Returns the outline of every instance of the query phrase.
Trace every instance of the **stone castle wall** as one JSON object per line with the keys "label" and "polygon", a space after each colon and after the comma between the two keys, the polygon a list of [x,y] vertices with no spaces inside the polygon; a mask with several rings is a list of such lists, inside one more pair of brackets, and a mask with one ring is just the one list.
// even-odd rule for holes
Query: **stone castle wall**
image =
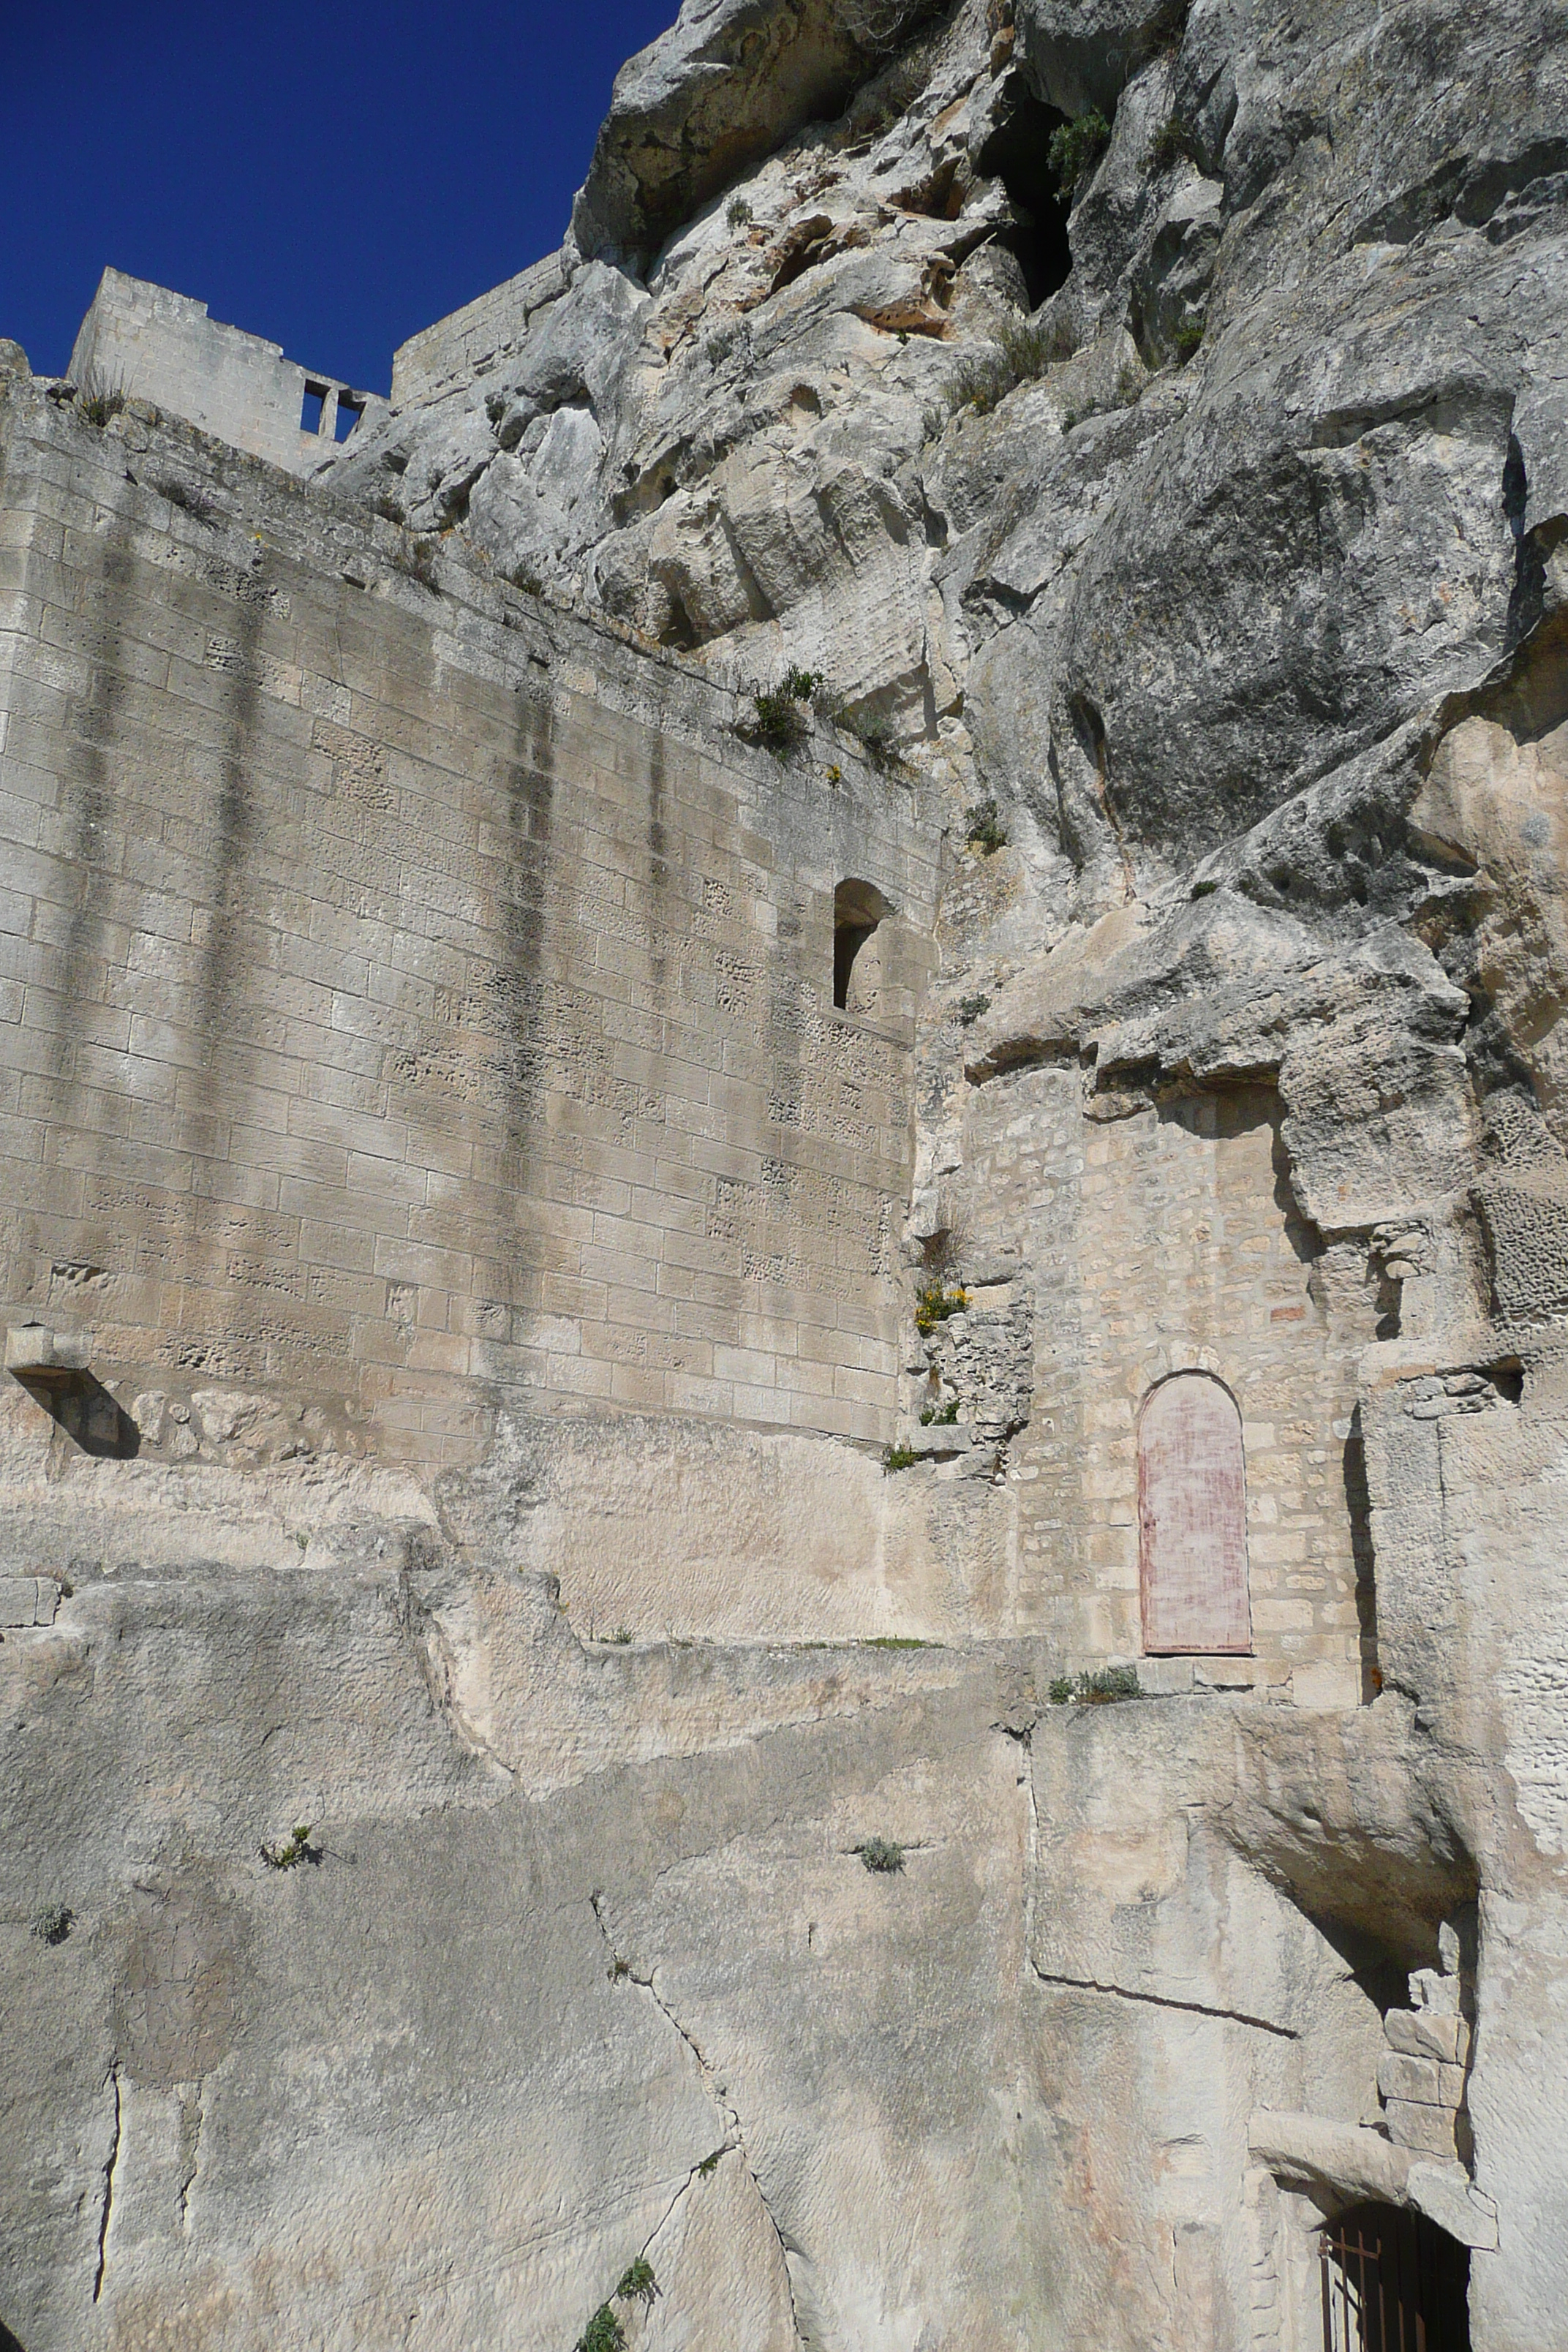
{"label": "stone castle wall", "polygon": [[[847,768],[836,786],[739,742],[732,700],[597,631],[491,587],[376,523],[339,520],[258,467],[130,415],[100,433],[33,394],[16,394],[5,422],[5,866],[1,1294],[13,1312],[94,1328],[95,1360],[160,1386],[258,1381],[342,1407],[377,1454],[435,1469],[473,1458],[498,1385],[541,1409],[636,1406],[879,1440],[891,1431],[896,1350],[895,1226],[909,1191],[910,1044],[936,882],[936,840],[905,785]],[[833,1008],[833,890],[846,875],[873,882],[891,902],[875,1024]],[[396,566],[436,562],[440,592]]]}
{"label": "stone castle wall", "polygon": [[1278,1095],[1265,1085],[1150,1099],[1095,1097],[1076,1056],[994,1076],[968,1091],[963,1158],[975,1223],[964,1241],[978,1255],[1034,1265],[1034,1341],[1028,1421],[1012,1441],[1008,1475],[1017,1504],[1015,1624],[1048,1637],[1076,1664],[1141,1652],[1138,1423],[1153,1385],[1175,1371],[1197,1368],[1222,1381],[1240,1409],[1245,1449],[1246,1535],[1252,1654],[1145,1661],[1140,1672],[1163,1687],[1273,1687],[1307,1706],[1353,1706],[1363,1691],[1352,1422],[1360,1354],[1375,1336],[1375,1307],[1362,1280],[1363,1258],[1342,1268],[1294,1203],[1279,1143]]}
{"label": "stone castle wall", "polygon": [[[206,304],[108,268],[74,342],[68,373],[78,387],[134,397],[165,409],[243,450],[295,472],[307,473],[334,447],[341,411],[345,440],[368,414],[385,412],[385,400],[289,361],[279,345],[208,317]],[[317,396],[317,423],[308,430],[304,415],[307,391]]]}

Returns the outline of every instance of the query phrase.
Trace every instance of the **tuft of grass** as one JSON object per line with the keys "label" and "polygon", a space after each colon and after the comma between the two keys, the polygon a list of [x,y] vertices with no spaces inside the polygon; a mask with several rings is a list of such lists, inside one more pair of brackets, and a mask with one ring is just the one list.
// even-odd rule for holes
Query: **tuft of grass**
{"label": "tuft of grass", "polygon": [[989,1009],[992,1001],[988,994],[982,992],[966,996],[959,1002],[958,1014],[961,1024],[965,1026],[971,1025]]}
{"label": "tuft of grass", "polygon": [[881,1465],[884,1475],[894,1474],[913,1465],[919,1458],[913,1449],[895,1443],[884,1450]]}
{"label": "tuft of grass", "polygon": [[1188,152],[1187,136],[1177,117],[1173,114],[1169,117],[1156,135],[1151,152],[1150,159],[1152,169],[1157,173],[1169,170],[1184,158]]}
{"label": "tuft of grass", "polygon": [[1081,1703],[1104,1704],[1137,1698],[1142,1696],[1136,1668],[1130,1664],[1100,1669],[1079,1677],[1079,1696]]}
{"label": "tuft of grass", "polygon": [[172,505],[204,525],[212,525],[218,511],[213,501],[198,488],[184,483],[173,475],[153,479],[153,488]]}
{"label": "tuft of grass", "polygon": [[864,1637],[861,1645],[889,1651],[918,1650],[942,1645],[921,1637],[903,1636]]}
{"label": "tuft of grass", "polygon": [[392,553],[393,567],[436,595],[441,593],[436,565],[436,541],[428,536],[415,535],[405,531],[399,545]]}
{"label": "tuft of grass", "polygon": [[1085,113],[1059,126],[1052,135],[1047,151],[1047,163],[1061,194],[1070,197],[1110,143],[1110,125],[1098,108],[1092,108]]}
{"label": "tuft of grass", "polygon": [[852,1849],[859,1857],[867,1870],[874,1874],[890,1874],[902,1872],[905,1861],[905,1849],[898,1843],[879,1837],[873,1837],[861,1842]]}
{"label": "tuft of grass", "polygon": [[374,511],[384,520],[401,528],[406,520],[406,512],[403,504],[388,494],[382,494],[374,502]]}
{"label": "tuft of grass", "polygon": [[1039,379],[1054,362],[1070,355],[1070,335],[1063,322],[1040,319],[1014,319],[1005,321],[997,331],[994,343],[962,357],[942,386],[942,404],[927,410],[924,421],[927,438],[938,437],[948,416],[967,409],[981,416],[988,415],[1020,383]]}
{"label": "tuft of grass", "polygon": [[77,404],[79,412],[87,422],[100,429],[126,409],[129,396],[120,380],[107,380],[89,373],[79,392]]}
{"label": "tuft of grass", "polygon": [[922,1286],[917,1297],[915,1311],[916,1328],[924,1336],[929,1336],[938,1324],[966,1310],[970,1302],[968,1293],[961,1287],[949,1291],[940,1282]]}
{"label": "tuft of grass", "polygon": [[625,2271],[615,2291],[615,2300],[641,2302],[647,2309],[650,2307],[660,2292],[653,2268],[646,2257],[639,2255]]}
{"label": "tuft of grass", "polygon": [[525,593],[537,597],[544,595],[544,583],[537,570],[526,562],[520,562],[506,575],[510,584]]}
{"label": "tuft of grass", "polygon": [[881,770],[902,766],[896,728],[883,713],[851,711],[837,698],[818,693],[816,706],[824,718],[855,740],[872,764]]}
{"label": "tuft of grass", "polygon": [[31,1922],[31,1933],[47,1946],[58,1947],[68,1939],[75,1918],[74,1913],[65,1906],[49,1906],[39,1911]]}
{"label": "tuft of grass", "polygon": [[310,1844],[311,1823],[302,1822],[296,1824],[288,1839],[275,1843],[263,1842],[258,1850],[262,1860],[268,1868],[277,1871],[289,1870],[307,1861],[313,1862],[318,1859],[318,1851]]}
{"label": "tuft of grass", "polygon": [[944,389],[950,415],[967,409],[981,417],[991,414],[1016,382],[1001,352],[984,351],[963,357],[949,376]]}
{"label": "tuft of grass", "polygon": [[733,230],[749,226],[752,220],[752,210],[748,201],[744,197],[737,196],[731,199],[726,209],[725,218],[728,226]]}
{"label": "tuft of grass", "polygon": [[919,1414],[921,1426],[953,1426],[957,1423],[959,1410],[959,1399],[955,1396],[940,1409],[929,1408]]}
{"label": "tuft of grass", "polygon": [[1047,1686],[1051,1705],[1104,1705],[1139,1698],[1143,1695],[1135,1666],[1122,1665],[1103,1668],[1072,1677],[1060,1676],[1053,1678]]}
{"label": "tuft of grass", "polygon": [[634,1638],[629,1629],[621,1625],[608,1639],[612,1645],[629,1645]]}
{"label": "tuft of grass", "polygon": [[966,840],[969,846],[979,849],[986,857],[1008,845],[1008,835],[1001,824],[996,801],[991,798],[978,803],[965,813]]}
{"label": "tuft of grass", "polygon": [[710,2178],[716,2170],[726,2150],[721,2145],[698,2164],[695,2170],[699,2178]]}

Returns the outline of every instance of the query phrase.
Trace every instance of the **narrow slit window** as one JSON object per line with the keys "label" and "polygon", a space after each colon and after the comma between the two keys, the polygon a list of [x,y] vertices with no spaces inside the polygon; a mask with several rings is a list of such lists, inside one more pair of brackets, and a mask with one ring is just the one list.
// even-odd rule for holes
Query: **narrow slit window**
{"label": "narrow slit window", "polygon": [[304,391],[300,420],[300,431],[316,436],[321,431],[328,389],[326,385],[307,381]]}
{"label": "narrow slit window", "polygon": [[364,412],[364,403],[347,393],[340,392],[338,398],[334,431],[335,440],[339,443],[345,442],[361,420]]}
{"label": "narrow slit window", "polygon": [[885,918],[893,910],[875,886],[858,880],[845,880],[836,887],[834,915],[834,1002],[836,1008],[866,1017],[877,1009],[881,989],[881,960],[879,945],[872,944]]}
{"label": "narrow slit window", "polygon": [[1149,1393],[1140,1416],[1138,1436],[1138,1495],[1143,1647],[1147,1654],[1249,1654],[1252,1647],[1246,1522],[1245,1466],[1240,1411],[1227,1388],[1207,1374],[1187,1371],[1164,1380]]}

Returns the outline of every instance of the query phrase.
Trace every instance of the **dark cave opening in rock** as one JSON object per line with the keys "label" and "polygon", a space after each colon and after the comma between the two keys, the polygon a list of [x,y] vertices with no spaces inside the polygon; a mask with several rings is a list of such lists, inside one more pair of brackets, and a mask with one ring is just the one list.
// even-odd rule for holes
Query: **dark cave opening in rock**
{"label": "dark cave opening in rock", "polygon": [[1069,204],[1058,191],[1049,159],[1050,137],[1068,119],[1059,111],[1019,89],[975,157],[977,168],[985,175],[1001,179],[1016,218],[1003,238],[1022,268],[1031,308],[1036,308],[1065,283],[1073,264],[1068,236]]}

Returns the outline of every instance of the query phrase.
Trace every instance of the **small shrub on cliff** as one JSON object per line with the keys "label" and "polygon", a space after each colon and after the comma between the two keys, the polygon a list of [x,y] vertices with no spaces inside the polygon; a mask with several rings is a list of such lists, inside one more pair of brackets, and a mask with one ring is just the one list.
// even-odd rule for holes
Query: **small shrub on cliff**
{"label": "small shrub on cliff", "polygon": [[957,1423],[959,1410],[959,1400],[955,1395],[939,1409],[928,1408],[921,1412],[920,1420],[922,1426],[953,1426]]}
{"label": "small shrub on cliff", "polygon": [[659,2292],[653,2267],[645,2256],[638,2256],[626,2270],[615,2291],[615,2299],[622,2301],[638,2301],[649,2309]]}
{"label": "small shrub on cliff", "polygon": [[792,665],[777,687],[755,690],[752,697],[755,717],[751,724],[739,727],[742,739],[763,747],[778,758],[785,758],[804,739],[806,730],[801,706],[808,702],[821,682],[819,675]]}
{"label": "small shrub on cliff", "polygon": [[901,1844],[879,1837],[873,1837],[860,1843],[852,1850],[858,1855],[867,1870],[874,1874],[896,1874],[904,1869],[905,1850]]}
{"label": "small shrub on cliff", "polygon": [[1070,196],[1105,150],[1110,141],[1110,126],[1097,107],[1058,128],[1050,139],[1047,153],[1049,166],[1061,194]]}
{"label": "small shrub on cliff", "polygon": [[1183,363],[1194,354],[1203,342],[1206,327],[1206,320],[1201,318],[1182,322],[1173,336],[1173,344],[1179,362]]}
{"label": "small shrub on cliff", "polygon": [[1162,173],[1172,168],[1184,158],[1188,152],[1186,133],[1178,119],[1173,115],[1169,117],[1157,134],[1152,144],[1150,159],[1152,169],[1156,173]]}
{"label": "small shrub on cliff", "polygon": [[919,1457],[912,1449],[902,1444],[891,1444],[884,1452],[881,1465],[884,1475],[891,1475],[914,1465]]}
{"label": "small shrub on cliff", "polygon": [[574,2352],[622,2352],[626,2341],[624,2329],[607,2302],[601,2305],[589,2320],[574,2347]]}
{"label": "small shrub on cliff", "polygon": [[745,197],[736,196],[729,203],[725,216],[727,225],[733,230],[749,226],[752,219],[752,210]]}
{"label": "small shrub on cliff", "polygon": [[64,1906],[50,1906],[40,1911],[32,1921],[31,1933],[49,1947],[57,1947],[68,1938],[75,1914]]}
{"label": "small shrub on cliff", "polygon": [[958,1013],[962,1025],[970,1026],[989,1009],[992,1001],[988,995],[983,992],[966,996],[960,1001]]}
{"label": "small shrub on cliff", "polygon": [[1008,835],[1000,820],[995,799],[987,799],[965,813],[966,844],[988,856],[1007,845]]}

